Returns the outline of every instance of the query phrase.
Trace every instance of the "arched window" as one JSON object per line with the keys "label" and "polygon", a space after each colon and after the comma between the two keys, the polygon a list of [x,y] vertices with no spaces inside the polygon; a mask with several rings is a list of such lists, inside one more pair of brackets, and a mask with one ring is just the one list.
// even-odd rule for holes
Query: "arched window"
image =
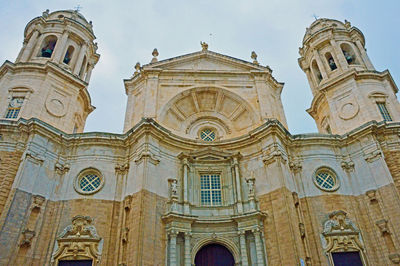
{"label": "arched window", "polygon": [[314,60],[312,63],[312,70],[316,79],[318,84],[320,83],[322,79],[322,75],[320,71],[316,61]]}
{"label": "arched window", "polygon": [[57,41],[57,37],[53,35],[50,35],[46,37],[43,42],[40,50],[38,56],[41,57],[45,57],[50,58],[52,55]]}
{"label": "arched window", "polygon": [[338,68],[337,67],[337,66],[335,62],[333,57],[332,56],[330,52],[327,52],[325,55],[325,57],[328,63],[330,68],[332,71]]}
{"label": "arched window", "polygon": [[64,57],[63,62],[63,63],[68,64],[69,64],[72,58],[74,50],[74,47],[73,46],[69,46]]}
{"label": "arched window", "polygon": [[344,56],[346,60],[349,65],[356,64],[358,64],[358,61],[353,49],[350,45],[346,43],[342,43],[340,46],[342,50]]}

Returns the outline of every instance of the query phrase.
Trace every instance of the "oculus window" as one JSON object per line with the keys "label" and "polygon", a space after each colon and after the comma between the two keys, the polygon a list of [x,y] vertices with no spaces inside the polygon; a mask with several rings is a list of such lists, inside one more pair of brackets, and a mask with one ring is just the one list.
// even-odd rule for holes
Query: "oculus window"
{"label": "oculus window", "polygon": [[83,171],[78,175],[75,181],[74,186],[75,189],[78,193],[83,194],[92,194],[97,192],[103,187],[104,183],[104,181],[103,177],[99,171],[95,169],[90,168]]}
{"label": "oculus window", "polygon": [[340,184],[338,179],[336,175],[331,169],[326,168],[322,168],[318,170],[317,170],[314,176],[313,180],[316,186],[320,189],[326,191],[334,191],[338,189]]}

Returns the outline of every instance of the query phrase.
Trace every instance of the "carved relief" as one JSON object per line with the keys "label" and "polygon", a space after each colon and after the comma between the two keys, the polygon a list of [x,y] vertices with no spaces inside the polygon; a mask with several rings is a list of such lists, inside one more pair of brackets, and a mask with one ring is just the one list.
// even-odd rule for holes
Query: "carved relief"
{"label": "carved relief", "polygon": [[324,228],[322,234],[323,245],[325,252],[326,252],[331,263],[332,266],[333,264],[331,253],[335,252],[358,251],[362,260],[365,261],[365,258],[363,253],[364,247],[359,230],[353,222],[347,217],[347,213],[343,211],[339,210],[340,211],[335,211],[329,214],[329,218],[324,224]]}
{"label": "carved relief", "polygon": [[24,229],[22,232],[22,238],[20,244],[21,247],[27,247],[31,246],[31,244],[32,240],[36,233],[33,231],[28,229]]}
{"label": "carved relief", "polygon": [[57,266],[59,260],[77,260],[92,259],[94,266],[99,264],[101,254],[102,242],[102,238],[98,236],[96,229],[92,224],[93,221],[91,217],[79,215],[72,218],[72,224],[67,226],[60,235],[56,238],[55,252],[53,253],[52,264]]}

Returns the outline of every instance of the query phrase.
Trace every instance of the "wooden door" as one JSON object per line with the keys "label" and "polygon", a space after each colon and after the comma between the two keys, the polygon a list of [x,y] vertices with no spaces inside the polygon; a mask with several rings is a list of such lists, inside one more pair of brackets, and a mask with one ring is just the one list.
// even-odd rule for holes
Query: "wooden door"
{"label": "wooden door", "polygon": [[195,265],[198,266],[234,266],[234,259],[232,255],[228,249],[221,245],[215,244],[209,244],[200,249],[195,258]]}

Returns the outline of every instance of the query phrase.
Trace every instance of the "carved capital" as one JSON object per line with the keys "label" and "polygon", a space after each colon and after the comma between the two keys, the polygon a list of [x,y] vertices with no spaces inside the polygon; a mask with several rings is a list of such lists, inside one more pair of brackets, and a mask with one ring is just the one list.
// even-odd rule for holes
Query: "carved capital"
{"label": "carved capital", "polygon": [[126,174],[128,172],[129,168],[129,164],[127,163],[123,164],[117,164],[115,167],[115,173],[118,174]]}
{"label": "carved capital", "polygon": [[297,161],[290,161],[289,163],[289,167],[291,170],[292,171],[295,173],[297,173],[301,171],[302,170],[302,166],[301,162]]}
{"label": "carved capital", "polygon": [[354,163],[350,160],[344,160],[341,162],[341,166],[345,171],[349,172],[354,170]]}
{"label": "carved capital", "polygon": [[69,164],[62,164],[58,162],[57,162],[54,167],[56,172],[60,175],[64,175],[66,173],[70,170],[70,168]]}

